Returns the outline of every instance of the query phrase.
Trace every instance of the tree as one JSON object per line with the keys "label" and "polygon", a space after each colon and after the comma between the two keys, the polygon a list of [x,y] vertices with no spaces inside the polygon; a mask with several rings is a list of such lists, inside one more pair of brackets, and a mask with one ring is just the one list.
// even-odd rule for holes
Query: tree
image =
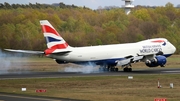
{"label": "tree", "polygon": [[60,2],[59,5],[60,8],[66,8],[66,5],[62,2]]}
{"label": "tree", "polygon": [[5,7],[1,2],[0,5],[0,9],[3,9]]}
{"label": "tree", "polygon": [[4,5],[6,9],[11,9],[11,5],[9,3],[5,2],[4,1]]}
{"label": "tree", "polygon": [[133,42],[140,41],[149,38],[162,37],[166,38],[176,46],[177,50],[180,50],[179,44],[180,28],[180,9],[173,7],[172,3],[167,3],[166,7],[162,7],[150,8],[140,7],[133,9],[131,14],[127,16],[124,12],[122,8],[118,8],[108,7],[108,10],[102,9],[97,10],[85,9],[82,7],[77,7],[74,5],[66,5],[62,3],[54,5],[34,4],[29,3],[28,5],[13,4],[11,5],[7,3],[5,4],[0,4],[0,36],[1,34],[0,41],[1,41],[0,46],[4,48],[27,49],[32,50],[30,49],[44,50],[46,47],[46,43],[43,37],[41,28],[38,20],[49,20],[50,22],[57,30],[66,41],[71,45],[76,47],[76,46],[99,45],[116,43]]}
{"label": "tree", "polygon": [[0,34],[1,38],[0,36],[0,41],[1,43],[0,44],[1,48],[12,48],[14,44],[12,41],[14,39],[13,36],[15,33],[15,28],[14,24],[2,24],[4,25],[0,26],[0,30],[1,30]]}
{"label": "tree", "polygon": [[152,36],[158,34],[159,25],[156,23],[148,21],[145,22],[144,21],[141,25],[140,23],[140,27],[139,25],[141,32],[142,30],[144,37],[145,35],[146,40],[147,39],[154,37]]}
{"label": "tree", "polygon": [[176,19],[176,9],[175,9],[173,4],[169,2],[165,5],[166,12],[166,16],[172,21]]}
{"label": "tree", "polygon": [[141,9],[140,9],[134,12],[133,15],[139,19],[144,20],[142,21],[147,21],[151,20],[150,16],[147,9],[143,8]]}

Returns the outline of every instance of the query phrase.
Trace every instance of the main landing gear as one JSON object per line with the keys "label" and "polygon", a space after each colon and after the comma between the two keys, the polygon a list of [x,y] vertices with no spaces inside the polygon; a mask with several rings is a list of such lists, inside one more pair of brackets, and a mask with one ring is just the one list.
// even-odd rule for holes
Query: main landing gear
{"label": "main landing gear", "polygon": [[[118,72],[118,68],[117,68],[114,66],[110,66],[102,65],[104,66],[100,66],[99,71],[102,72]],[[131,72],[132,70],[133,69],[129,67],[131,67],[131,65],[127,65],[125,66],[121,66],[123,67],[123,71],[126,72]]]}
{"label": "main landing gear", "polygon": [[118,68],[117,68],[114,66],[101,66],[99,69],[100,72],[118,72]]}
{"label": "main landing gear", "polygon": [[132,70],[132,68],[128,68],[126,67],[122,70],[125,72],[131,72]]}
{"label": "main landing gear", "polygon": [[129,64],[125,66],[121,66],[124,67],[123,71],[126,72],[132,72],[132,68],[128,68],[133,66],[130,65],[132,64]]}

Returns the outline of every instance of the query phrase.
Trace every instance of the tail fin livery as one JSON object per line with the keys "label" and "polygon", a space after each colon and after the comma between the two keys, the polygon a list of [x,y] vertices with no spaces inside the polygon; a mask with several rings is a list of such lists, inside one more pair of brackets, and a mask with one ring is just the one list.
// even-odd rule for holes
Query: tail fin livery
{"label": "tail fin livery", "polygon": [[55,29],[47,20],[41,20],[40,23],[42,28],[43,34],[46,40],[48,49],[65,49],[69,46],[66,42]]}

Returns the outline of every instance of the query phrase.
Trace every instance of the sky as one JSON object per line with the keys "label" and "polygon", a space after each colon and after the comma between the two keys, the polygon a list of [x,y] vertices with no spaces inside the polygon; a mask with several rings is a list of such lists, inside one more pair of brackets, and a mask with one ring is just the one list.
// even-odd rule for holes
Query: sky
{"label": "sky", "polygon": [[[120,7],[125,4],[124,1],[120,0],[0,0],[0,3],[8,2],[10,4],[26,4],[33,3],[33,4],[37,2],[38,3],[48,4],[57,3],[63,2],[65,4],[71,5],[73,4],[77,6],[83,6],[81,7],[85,6],[92,9],[97,9],[100,5],[101,7],[110,6],[118,6]],[[148,6],[146,5],[153,6],[164,6],[169,2],[171,2],[176,7],[179,3],[180,5],[180,0],[134,0],[133,3],[133,5],[144,5]]]}

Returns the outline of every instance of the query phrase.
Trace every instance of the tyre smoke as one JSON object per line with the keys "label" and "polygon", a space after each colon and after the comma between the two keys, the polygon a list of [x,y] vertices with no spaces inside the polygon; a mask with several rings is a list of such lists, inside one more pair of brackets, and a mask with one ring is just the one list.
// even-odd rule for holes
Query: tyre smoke
{"label": "tyre smoke", "polygon": [[[27,67],[26,69],[24,67],[23,69],[23,64],[22,60],[25,61],[23,60],[27,60],[27,58],[23,57],[23,54],[18,53],[12,54],[5,52],[1,50],[0,51],[0,74],[11,74],[9,73],[21,74],[24,70],[27,70]],[[22,57],[23,59],[21,59]]]}
{"label": "tyre smoke", "polygon": [[71,66],[65,67],[64,71],[67,72],[74,72],[87,73],[92,73],[99,72],[97,67],[94,63],[88,62],[89,63],[77,66]]}

